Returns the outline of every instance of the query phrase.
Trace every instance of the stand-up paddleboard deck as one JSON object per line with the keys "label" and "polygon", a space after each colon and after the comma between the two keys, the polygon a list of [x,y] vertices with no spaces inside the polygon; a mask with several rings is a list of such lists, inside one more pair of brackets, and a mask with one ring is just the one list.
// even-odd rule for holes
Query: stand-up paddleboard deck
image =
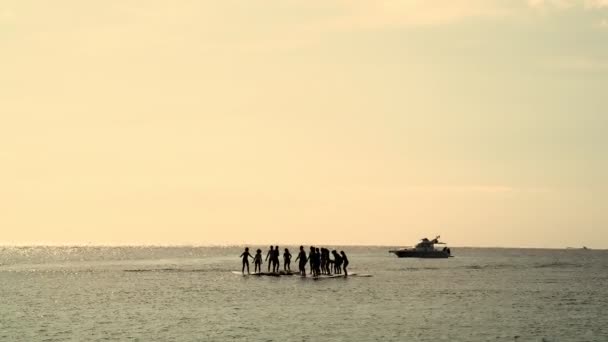
{"label": "stand-up paddleboard deck", "polygon": [[271,272],[251,273],[246,273],[244,274],[240,271],[232,271],[231,273],[239,275],[250,276],[271,276],[275,277],[284,276],[294,276],[299,275],[299,273],[293,272],[282,272],[284,271],[277,273]]}
{"label": "stand-up paddleboard deck", "polygon": [[300,276],[300,278],[307,279],[312,279],[316,280],[323,279],[334,279],[339,278],[360,277],[373,277],[371,276],[373,275],[369,274],[349,273],[347,277],[343,274],[326,275],[322,275],[315,277],[311,275],[307,275],[306,277],[302,276]]}
{"label": "stand-up paddleboard deck", "polygon": [[[344,274],[325,275],[321,275],[316,277],[312,276],[313,275],[302,276],[298,273],[290,272],[286,272],[276,273],[268,272],[244,274],[239,271],[232,271],[231,273],[238,275],[247,276],[270,276],[274,277],[289,276],[295,276],[304,279],[315,279],[313,280],[324,279],[347,278]],[[348,277],[372,277],[372,274],[367,274],[349,273]]]}

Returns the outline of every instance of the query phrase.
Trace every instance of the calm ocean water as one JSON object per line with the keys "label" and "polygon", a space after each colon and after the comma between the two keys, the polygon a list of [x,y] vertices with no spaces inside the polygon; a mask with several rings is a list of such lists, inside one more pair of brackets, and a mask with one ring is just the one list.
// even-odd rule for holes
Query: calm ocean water
{"label": "calm ocean water", "polygon": [[400,259],[388,254],[388,247],[343,247],[349,256],[351,272],[374,274],[372,278],[323,279],[318,281],[296,277],[243,277],[230,272],[240,269],[240,247],[0,247],[0,341],[74,341],[97,340],[174,341],[532,341],[608,341],[608,251],[451,248],[455,258],[441,260],[421,259]]}

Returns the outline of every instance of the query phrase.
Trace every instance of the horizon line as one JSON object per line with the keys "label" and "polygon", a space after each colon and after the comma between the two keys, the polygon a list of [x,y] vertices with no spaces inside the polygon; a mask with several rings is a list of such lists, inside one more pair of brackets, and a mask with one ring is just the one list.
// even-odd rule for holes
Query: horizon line
{"label": "horizon line", "polygon": [[[6,243],[0,242],[0,248],[9,247],[27,248],[38,247],[64,247],[68,248],[75,247],[81,248],[82,247],[94,248],[105,247],[113,248],[126,247],[135,247],[139,248],[144,247],[173,248],[175,247],[180,248],[227,248],[257,246],[268,246],[272,244],[254,243],[206,244],[183,244],[179,243],[173,244],[158,244],[154,243],[146,244],[147,243],[135,244],[130,243],[122,244],[74,243]],[[462,248],[497,249],[534,249],[551,250],[584,249],[584,247],[590,250],[608,250],[606,247],[571,246],[557,247],[525,246],[466,246],[450,245],[449,248]],[[334,246],[357,247],[387,247],[385,248],[396,247],[402,248],[411,246],[380,244],[355,244],[307,243],[277,243],[271,245],[286,246]]]}

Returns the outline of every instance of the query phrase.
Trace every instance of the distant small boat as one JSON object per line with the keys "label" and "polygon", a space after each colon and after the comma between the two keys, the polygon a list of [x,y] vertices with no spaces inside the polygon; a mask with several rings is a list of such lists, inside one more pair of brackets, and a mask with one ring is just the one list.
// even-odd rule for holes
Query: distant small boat
{"label": "distant small boat", "polygon": [[401,258],[411,257],[416,258],[447,258],[452,256],[449,248],[445,246],[441,249],[434,248],[438,244],[445,245],[445,243],[439,241],[440,236],[438,236],[434,239],[430,240],[428,238],[424,238],[414,247],[404,248],[393,250],[389,250],[389,253],[392,253]]}

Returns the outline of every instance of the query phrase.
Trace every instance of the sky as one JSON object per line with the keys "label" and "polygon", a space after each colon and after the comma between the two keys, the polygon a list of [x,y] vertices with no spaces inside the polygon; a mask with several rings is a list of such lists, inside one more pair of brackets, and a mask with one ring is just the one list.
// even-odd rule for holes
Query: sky
{"label": "sky", "polygon": [[291,243],[389,245],[411,245],[422,237],[439,235],[452,246],[577,247],[608,248],[608,0],[354,0],[96,1],[62,0],[52,1],[0,0],[0,244],[35,244],[190,245]]}

